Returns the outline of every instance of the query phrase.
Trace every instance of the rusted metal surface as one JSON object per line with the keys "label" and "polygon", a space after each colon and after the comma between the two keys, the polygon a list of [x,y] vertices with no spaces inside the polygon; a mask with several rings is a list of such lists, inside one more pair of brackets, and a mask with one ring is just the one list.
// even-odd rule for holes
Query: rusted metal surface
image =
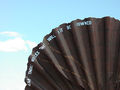
{"label": "rusted metal surface", "polygon": [[73,21],[70,23],[65,23],[54,29],[53,29],[51,33],[45,36],[43,42],[39,44],[38,45],[37,47],[33,48],[32,54],[29,56],[27,68],[25,81],[27,85],[26,86],[25,90],[120,90],[120,37],[120,21],[116,19],[109,17],[105,17],[101,18],[86,18],[83,20],[78,19]]}

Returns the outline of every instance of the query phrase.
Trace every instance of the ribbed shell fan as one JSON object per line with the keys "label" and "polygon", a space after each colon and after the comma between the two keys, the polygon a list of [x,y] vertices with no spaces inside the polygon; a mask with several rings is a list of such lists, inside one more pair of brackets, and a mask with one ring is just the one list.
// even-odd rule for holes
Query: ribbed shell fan
{"label": "ribbed shell fan", "polygon": [[25,90],[120,90],[120,21],[116,19],[109,17],[97,18],[93,18],[89,17],[91,18],[86,18],[83,20],[78,19],[73,21],[70,23],[65,23],[56,28],[52,30],[52,32],[44,37],[43,41],[34,48],[33,49],[32,54],[29,56],[28,61],[26,74],[25,81],[27,85],[26,84]]}

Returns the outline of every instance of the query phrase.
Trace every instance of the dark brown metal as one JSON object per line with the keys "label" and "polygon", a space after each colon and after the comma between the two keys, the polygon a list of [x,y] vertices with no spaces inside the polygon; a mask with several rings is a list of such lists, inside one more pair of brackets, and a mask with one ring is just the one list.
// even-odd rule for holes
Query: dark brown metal
{"label": "dark brown metal", "polygon": [[73,21],[70,23],[65,23],[54,29],[53,29],[51,33],[45,36],[43,42],[39,44],[38,45],[38,46],[34,48],[28,60],[28,66],[27,68],[25,81],[27,84],[25,90],[120,90],[120,37],[120,21],[116,19],[109,17],[104,17],[102,18],[87,18],[83,20],[78,19]]}

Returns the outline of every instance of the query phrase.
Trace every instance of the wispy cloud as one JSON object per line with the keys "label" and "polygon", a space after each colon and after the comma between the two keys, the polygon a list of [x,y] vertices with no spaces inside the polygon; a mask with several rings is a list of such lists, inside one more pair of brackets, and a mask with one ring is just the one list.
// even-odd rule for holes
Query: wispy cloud
{"label": "wispy cloud", "polygon": [[3,32],[0,32],[0,35],[3,35],[12,37],[16,37],[20,36],[20,34],[16,32],[12,32],[7,31]]}
{"label": "wispy cloud", "polygon": [[4,41],[0,41],[0,51],[5,52],[12,52],[23,51],[21,50],[26,51],[27,51],[27,50],[32,48],[36,46],[37,44],[36,43],[29,40],[25,40],[22,38],[21,38],[19,33],[15,32],[0,32],[0,34],[10,36],[15,38],[11,39],[9,38],[8,40]]}

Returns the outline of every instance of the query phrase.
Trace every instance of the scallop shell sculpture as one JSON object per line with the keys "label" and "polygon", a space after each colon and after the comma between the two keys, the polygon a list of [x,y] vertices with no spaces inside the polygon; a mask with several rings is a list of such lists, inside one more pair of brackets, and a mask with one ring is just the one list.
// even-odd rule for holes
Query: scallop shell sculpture
{"label": "scallop shell sculpture", "polygon": [[34,48],[33,49],[32,54],[29,56],[28,61],[26,74],[25,81],[27,85],[26,84],[25,90],[120,90],[120,21],[116,19],[109,17],[105,17],[101,18],[86,18],[83,20],[78,19],[73,21],[70,23],[65,23],[56,28],[52,30],[52,32],[44,37],[43,41]]}

